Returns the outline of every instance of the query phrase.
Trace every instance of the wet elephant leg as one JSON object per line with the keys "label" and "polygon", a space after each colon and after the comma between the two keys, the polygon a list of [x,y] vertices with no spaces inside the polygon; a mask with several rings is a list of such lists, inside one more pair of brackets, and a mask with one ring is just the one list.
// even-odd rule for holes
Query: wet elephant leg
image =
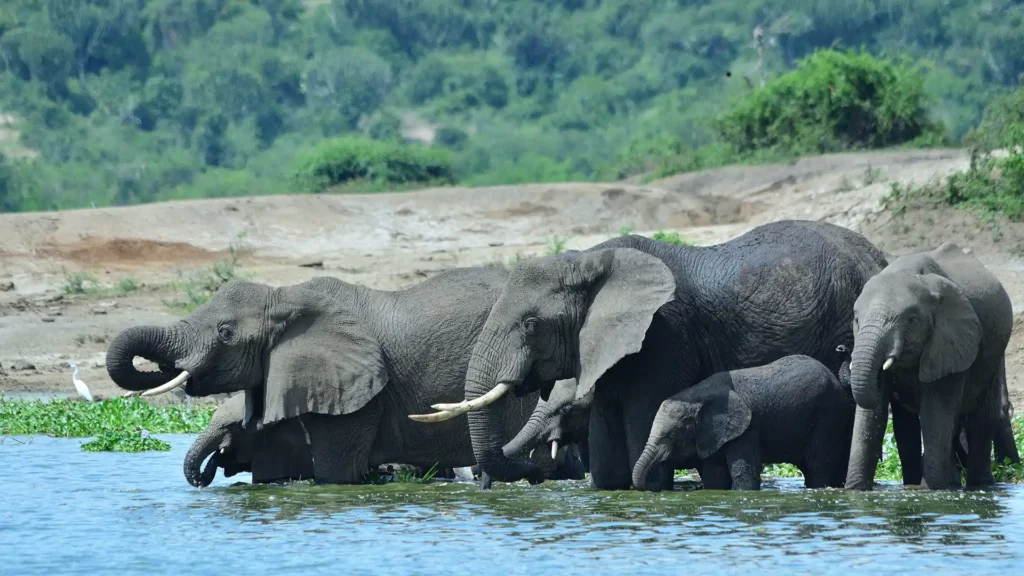
{"label": "wet elephant leg", "polygon": [[992,441],[1002,413],[999,397],[990,389],[975,408],[966,418],[966,437],[968,445],[966,479],[967,486],[971,488],[991,486],[995,483],[991,467]]}
{"label": "wet elephant leg", "polygon": [[598,391],[595,395],[592,406],[592,412],[589,422],[589,437],[591,473],[591,484],[594,488],[609,490],[622,490],[629,489],[632,479],[632,471],[629,466],[629,454],[626,443],[626,436],[621,406]]}
{"label": "wet elephant leg", "polygon": [[731,487],[731,475],[724,455],[720,454],[716,454],[702,461],[700,472],[701,479],[704,489],[709,490],[729,490]]}
{"label": "wet elephant leg", "polygon": [[920,485],[923,473],[922,464],[922,446],[920,420],[918,416],[895,400],[891,400],[890,405],[892,411],[893,431],[902,469],[903,485]]}
{"label": "wet elephant leg", "polygon": [[954,432],[959,418],[959,409],[963,392],[963,379],[959,377],[951,377],[935,383],[921,394],[920,418],[923,435],[924,452],[923,457],[923,474],[924,484],[931,489],[945,489],[960,486],[959,480],[952,482],[955,468],[952,457],[953,453],[952,446]]}
{"label": "wet elephant leg", "polygon": [[730,443],[726,451],[725,458],[731,480],[732,490],[759,490],[761,481],[761,468],[759,442],[756,432],[748,431]]}
{"label": "wet elephant leg", "polygon": [[371,401],[366,407],[352,414],[341,416],[330,416],[315,414],[308,414],[302,417],[311,441],[313,457],[314,478],[317,483],[338,484],[362,484],[370,465],[369,458],[382,412],[381,403]]}

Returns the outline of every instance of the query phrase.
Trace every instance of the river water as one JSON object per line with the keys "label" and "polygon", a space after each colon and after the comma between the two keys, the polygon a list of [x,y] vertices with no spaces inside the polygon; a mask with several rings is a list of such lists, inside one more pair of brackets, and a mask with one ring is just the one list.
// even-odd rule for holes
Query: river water
{"label": "river water", "polygon": [[583,481],[549,482],[538,486],[497,484],[492,492],[481,492],[473,484],[438,482],[426,485],[396,484],[381,486],[248,485],[248,475],[217,479],[209,489],[192,489],[181,474],[182,458],[194,436],[159,435],[172,444],[173,451],[136,454],[80,452],[79,445],[87,440],[34,437],[4,438],[0,448],[0,574],[216,574],[275,573],[498,575],[568,573],[611,574],[728,574],[1003,574],[1024,572],[1024,486],[1001,486],[990,491],[929,493],[892,484],[869,494],[804,490],[798,480],[768,480],[760,493],[702,491],[682,482],[673,493],[592,492]]}

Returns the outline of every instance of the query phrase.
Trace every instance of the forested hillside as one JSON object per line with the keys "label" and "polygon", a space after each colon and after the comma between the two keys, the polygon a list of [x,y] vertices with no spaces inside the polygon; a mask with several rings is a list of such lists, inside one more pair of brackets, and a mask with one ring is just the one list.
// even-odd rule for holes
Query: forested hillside
{"label": "forested hillside", "polygon": [[[780,151],[780,140],[751,128],[770,107],[759,88],[823,47],[862,48],[882,60],[900,57],[893,68],[873,68],[875,60],[862,61],[866,79],[881,78],[895,86],[876,105],[912,122],[893,138],[814,139],[783,143],[790,152],[823,151],[846,145],[875,147],[910,142],[957,141],[978,122],[992,98],[1017,86],[1024,69],[1024,3],[1009,0],[121,0],[4,0],[0,5],[0,212],[135,203],[174,198],[279,193],[338,182],[339,170],[304,179],[295,173],[327,157],[349,162],[341,172],[369,179],[425,158],[422,171],[386,179],[393,184],[437,181],[482,184],[619,178],[656,167],[666,158],[687,158],[667,170],[690,169],[765,147]],[[821,60],[818,67],[835,65],[825,81],[831,97],[842,98],[834,80],[846,64]],[[382,142],[376,145],[349,139],[324,148],[322,140],[356,134]],[[794,80],[773,94],[789,98],[809,92]],[[872,88],[848,81],[857,98],[868,102]],[[689,150],[716,145],[708,161]]]}

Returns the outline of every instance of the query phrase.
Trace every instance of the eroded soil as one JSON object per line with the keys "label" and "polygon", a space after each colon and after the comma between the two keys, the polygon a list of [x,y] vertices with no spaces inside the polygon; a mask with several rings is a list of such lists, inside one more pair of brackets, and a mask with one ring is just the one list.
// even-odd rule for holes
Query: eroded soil
{"label": "eroded soil", "polygon": [[[46,213],[0,215],[0,393],[17,396],[73,396],[69,363],[75,363],[95,396],[119,394],[103,367],[107,343],[121,330],[132,325],[172,322],[183,315],[184,287],[236,255],[235,274],[272,285],[294,284],[323,274],[381,289],[400,289],[451,267],[510,262],[521,256],[544,254],[555,246],[583,249],[628,229],[638,232],[673,231],[702,246],[724,241],[768,221],[791,218],[827,220],[859,231],[893,255],[923,249],[951,239],[970,249],[1001,278],[1018,311],[1024,310],[1024,225],[981,219],[973,213],[927,205],[885,208],[882,202],[894,182],[904,185],[938,179],[967,166],[967,154],[954,149],[821,156],[771,166],[727,168],[683,175],[649,183],[577,183],[423,190],[419,192],[365,195],[296,195],[172,202],[130,207]],[[1016,406],[1024,402],[1024,340],[1016,329],[1008,351],[1008,374]],[[100,288],[67,295],[65,285],[82,273],[96,277]]]}

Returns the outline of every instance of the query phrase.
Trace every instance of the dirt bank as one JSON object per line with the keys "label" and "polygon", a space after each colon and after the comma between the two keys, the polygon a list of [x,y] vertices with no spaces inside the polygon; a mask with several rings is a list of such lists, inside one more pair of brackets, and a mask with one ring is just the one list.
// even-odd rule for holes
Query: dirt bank
{"label": "dirt bank", "polygon": [[[891,253],[900,253],[952,239],[972,249],[1001,277],[1014,300],[1024,311],[1024,260],[1020,257],[1024,231],[1008,223],[980,223],[975,215],[929,207],[911,210],[897,227],[880,204],[894,182],[919,184],[966,167],[968,159],[960,150],[936,150],[820,156],[786,164],[757,167],[734,167],[678,176],[641,185],[634,183],[576,183],[474,188],[451,188],[376,195],[297,195],[173,202],[131,207],[0,216],[0,393],[30,395],[72,395],[69,361],[79,364],[84,381],[100,396],[117,392],[102,366],[107,342],[122,328],[136,324],[173,321],[181,313],[167,304],[182,298],[181,280],[198,271],[209,270],[236,249],[239,271],[247,277],[275,285],[292,284],[321,274],[384,289],[404,288],[449,267],[505,262],[519,255],[541,254],[556,244],[582,249],[616,234],[625,226],[643,234],[670,229],[701,245],[722,242],[764,222],[787,218],[822,219],[859,230]],[[65,295],[64,285],[77,274],[94,275],[101,288],[88,294]],[[1015,399],[1022,406],[1024,385],[1017,377],[1024,353],[1015,335],[1010,360]]]}

